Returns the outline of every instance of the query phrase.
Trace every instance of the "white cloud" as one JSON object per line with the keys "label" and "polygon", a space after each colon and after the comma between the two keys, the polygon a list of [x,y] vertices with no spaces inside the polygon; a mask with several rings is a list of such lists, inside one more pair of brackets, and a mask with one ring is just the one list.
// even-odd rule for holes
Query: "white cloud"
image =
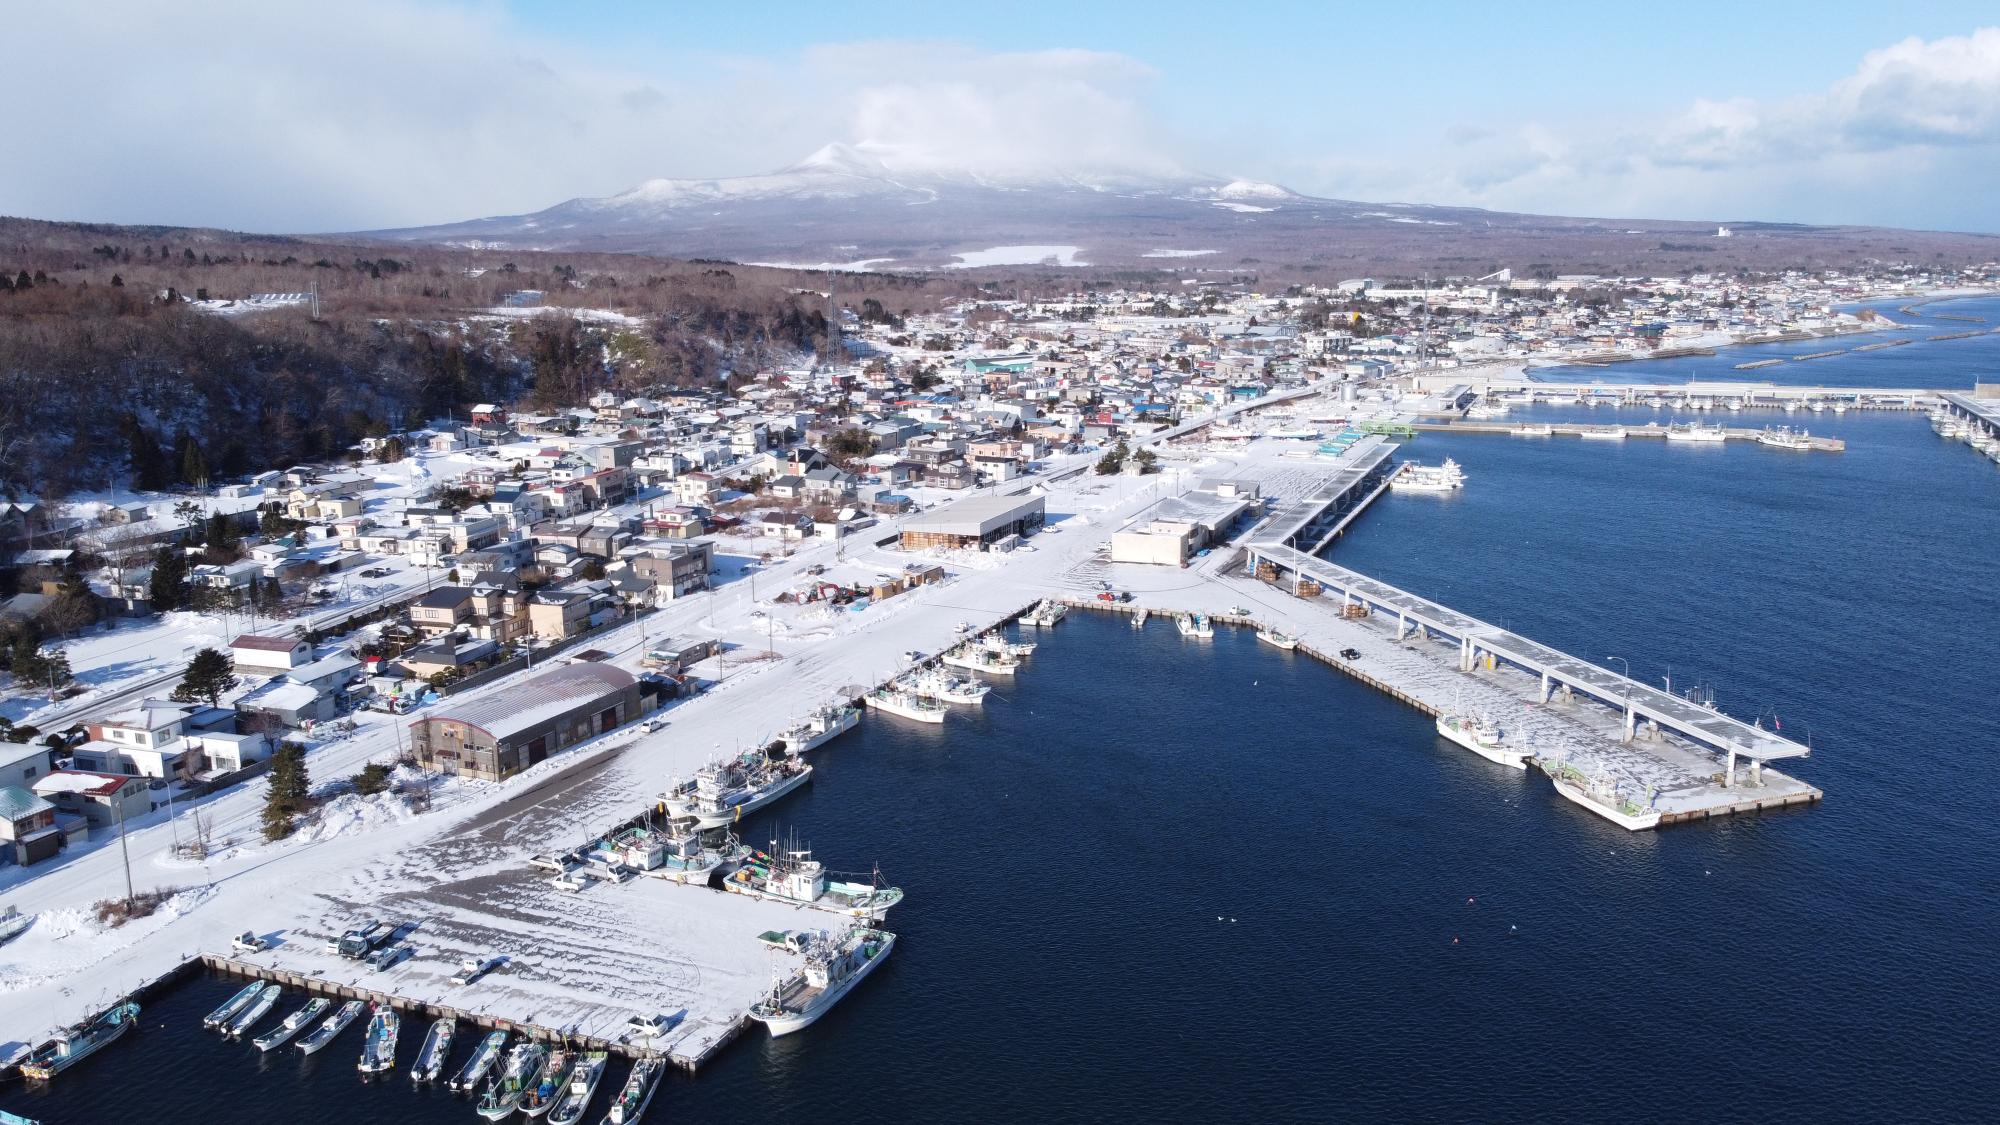
{"label": "white cloud", "polygon": [[1697,100],[1681,111],[1644,124],[1530,123],[1492,130],[1454,129],[1448,145],[1408,161],[1331,156],[1300,169],[1304,182],[1349,197],[1456,203],[1544,213],[1665,218],[1747,218],[2000,230],[2000,213],[1985,188],[2000,170],[2000,28],[1985,28],[1966,36],[1901,42],[1866,54],[1853,73],[1820,92],[1780,101]]}
{"label": "white cloud", "polygon": [[0,178],[0,213],[95,220],[209,224],[261,230],[337,230],[409,225],[539,209],[571,196],[610,194],[650,178],[748,174],[786,165],[830,140],[876,140],[912,161],[936,165],[976,159],[1000,169],[1042,166],[1066,156],[1116,168],[1157,163],[1137,94],[1153,74],[1126,56],[1081,50],[994,54],[948,44],[881,42],[811,48],[794,58],[724,59],[691,50],[664,57],[643,73],[618,71],[522,32],[493,7],[417,0],[347,0],[332,6],[222,0],[171,6],[143,0],[96,0],[16,9],[0,51],[12,88],[36,91],[34,113],[17,106],[6,127],[12,175]]}

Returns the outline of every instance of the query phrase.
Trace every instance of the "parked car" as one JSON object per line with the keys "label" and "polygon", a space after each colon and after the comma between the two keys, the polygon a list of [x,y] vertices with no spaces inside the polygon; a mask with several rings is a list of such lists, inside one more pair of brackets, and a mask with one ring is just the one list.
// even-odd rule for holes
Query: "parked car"
{"label": "parked car", "polygon": [[449,979],[451,985],[468,985],[501,965],[503,960],[500,956],[482,959],[474,958],[462,961],[457,970]]}
{"label": "parked car", "polygon": [[260,952],[267,950],[270,946],[270,942],[250,931],[246,931],[232,940],[231,947],[233,952],[240,954]]}
{"label": "parked car", "polygon": [[1360,658],[1362,654],[1359,650],[1350,647],[1340,650],[1339,654],[1342,659],[1351,661]]}
{"label": "parked car", "polygon": [[656,1038],[671,1029],[673,1021],[663,1015],[655,1014],[646,1016],[636,1015],[629,1018],[627,1025],[627,1032],[630,1037],[642,1039]]}

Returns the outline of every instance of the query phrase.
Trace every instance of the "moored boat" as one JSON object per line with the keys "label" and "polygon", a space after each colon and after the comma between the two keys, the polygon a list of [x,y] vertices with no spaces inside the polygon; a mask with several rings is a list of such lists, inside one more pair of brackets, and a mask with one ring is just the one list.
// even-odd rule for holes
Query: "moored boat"
{"label": "moored boat", "polygon": [[1014,675],[1021,662],[1019,658],[1010,654],[997,652],[985,647],[976,645],[965,645],[945,652],[940,659],[944,665],[964,670],[1010,676]]}
{"label": "moored boat", "polygon": [[990,651],[1019,658],[1024,658],[1033,654],[1037,647],[1035,642],[1011,642],[997,633],[989,633],[978,639],[977,643]]}
{"label": "moored boat", "polygon": [[1521,745],[1509,742],[1498,725],[1483,717],[1455,714],[1440,716],[1436,721],[1436,729],[1439,735],[1497,764],[1525,771],[1527,761],[1534,756],[1532,751]]}
{"label": "moored boat", "polygon": [[529,1091],[540,1083],[549,1061],[548,1047],[529,1041],[516,1045],[509,1054],[501,1074],[489,1083],[484,1094],[476,1107],[476,1113],[488,1120],[501,1120],[513,1114]]}
{"label": "moored boat", "polygon": [[662,797],[669,814],[676,819],[692,819],[701,829],[725,826],[775,801],[812,779],[813,767],[794,757],[770,759],[761,751],[754,751],[727,762],[713,763],[697,771],[691,780],[677,784]]}
{"label": "moored boat", "polygon": [[1265,628],[1257,630],[1256,635],[1257,639],[1262,642],[1285,651],[1291,651],[1296,649],[1298,645],[1298,639],[1294,636],[1273,629]]}
{"label": "moored boat", "polygon": [[394,1009],[378,1002],[371,1006],[370,1018],[364,1036],[364,1044],[356,1067],[363,1073],[379,1073],[395,1068],[401,1016]]}
{"label": "moored boat", "polygon": [[909,691],[892,686],[886,686],[869,692],[865,698],[868,708],[915,721],[941,725],[947,712],[942,704]]}
{"label": "moored boat", "polygon": [[282,991],[277,984],[264,985],[250,1004],[246,1005],[222,1030],[227,1038],[237,1039],[264,1017],[277,1003]]}
{"label": "moored boat", "polygon": [[577,1063],[567,1085],[548,1115],[549,1125],[576,1125],[583,1117],[608,1066],[609,1056],[604,1050],[584,1053]]}
{"label": "moored boat", "polygon": [[1727,431],[1721,426],[1709,426],[1698,423],[1670,425],[1666,434],[1666,440],[1673,442],[1708,443],[1721,443],[1727,439]]}
{"label": "moored boat", "polygon": [[913,673],[897,681],[900,687],[919,696],[943,702],[967,705],[982,705],[991,688],[983,682],[963,680],[949,675],[936,668],[926,668]]}
{"label": "moored boat", "polygon": [[798,1031],[816,1021],[891,953],[896,935],[856,924],[837,939],[822,934],[807,948],[803,968],[775,983],[769,993],[750,1009],[750,1015],[768,1026],[773,1038]]}
{"label": "moored boat", "polygon": [[720,839],[707,839],[707,832],[690,818],[669,822],[666,828],[655,832],[665,842],[657,862],[648,870],[651,876],[689,885],[706,886],[714,873],[746,856],[749,852],[732,833],[719,833]]}
{"label": "moored boat", "polygon": [[770,852],[754,851],[744,865],[722,881],[725,890],[879,922],[903,897],[902,889],[830,879],[824,865],[813,858],[810,849],[794,846],[780,849],[775,840]]}
{"label": "moored boat", "polygon": [[648,1056],[637,1062],[603,1121],[603,1125],[634,1125],[645,1113],[665,1071],[665,1062],[659,1058]]}
{"label": "moored boat", "polygon": [[331,1001],[322,997],[313,997],[305,1005],[285,1018],[277,1027],[253,1040],[253,1045],[261,1052],[268,1052],[282,1046],[296,1036],[307,1026],[319,1018],[331,1005]]}
{"label": "moored boat", "polygon": [[1535,437],[1545,437],[1553,435],[1553,426],[1542,422],[1541,424],[1523,424],[1513,427],[1509,432],[1516,436]]}
{"label": "moored boat", "polygon": [[1625,795],[1623,785],[1605,772],[1587,776],[1564,762],[1547,771],[1557,792],[1570,801],[1631,831],[1638,831],[1656,828],[1662,814],[1648,804],[1643,805]]}
{"label": "moored boat", "polygon": [[421,1083],[433,1082],[440,1076],[448,1060],[456,1031],[456,1021],[449,1016],[435,1021],[427,1032],[411,1070],[412,1081]]}
{"label": "moored boat", "polygon": [[559,1048],[549,1057],[546,1069],[538,1082],[526,1089],[519,1105],[520,1113],[531,1119],[545,1117],[567,1087],[579,1060],[577,1053],[567,1048]]}
{"label": "moored boat", "polygon": [[1403,462],[1391,477],[1390,486],[1393,491],[1405,491],[1435,493],[1449,492],[1462,488],[1466,476],[1455,460],[1447,458],[1440,466],[1429,466],[1414,462]]}
{"label": "moored boat", "polygon": [[253,982],[246,985],[229,999],[203,1019],[204,1028],[215,1030],[226,1028],[234,1017],[258,998],[264,986],[261,982]]}
{"label": "moored boat", "polygon": [[1211,639],[1214,635],[1213,625],[1207,615],[1198,613],[1177,615],[1175,619],[1176,627],[1182,636],[1197,639]]}
{"label": "moored boat", "polygon": [[852,706],[828,705],[814,710],[798,723],[777,736],[785,743],[788,753],[799,754],[813,750],[859,725],[860,711]]}
{"label": "moored boat", "polygon": [[1812,446],[1809,433],[1802,430],[1794,430],[1788,426],[1766,427],[1756,439],[1759,444],[1788,450],[1803,451],[1810,450]]}
{"label": "moored boat", "polygon": [[298,1042],[298,1048],[303,1054],[311,1055],[324,1048],[358,1017],[365,1005],[359,1000],[345,1001],[324,1023],[314,1029]]}
{"label": "moored boat", "polygon": [[507,1032],[495,1030],[484,1036],[465,1065],[449,1083],[451,1089],[458,1092],[469,1092],[478,1088],[487,1075],[506,1053]]}
{"label": "moored boat", "polygon": [[136,1025],[140,1010],[138,1004],[128,1001],[116,1005],[89,1019],[63,1029],[48,1043],[34,1050],[20,1066],[22,1076],[31,1080],[46,1082],[120,1038]]}

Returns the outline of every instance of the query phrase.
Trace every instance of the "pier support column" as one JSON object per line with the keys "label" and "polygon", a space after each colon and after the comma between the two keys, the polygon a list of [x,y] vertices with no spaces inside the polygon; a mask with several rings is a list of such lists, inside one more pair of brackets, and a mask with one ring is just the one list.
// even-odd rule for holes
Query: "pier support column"
{"label": "pier support column", "polygon": [[1725,787],[1733,789],[1735,785],[1735,767],[1736,753],[1732,748],[1728,753],[1726,758]]}
{"label": "pier support column", "polygon": [[1552,688],[1552,681],[1546,669],[1541,672],[1538,696],[1538,702],[1545,704],[1550,700]]}
{"label": "pier support column", "polygon": [[1476,660],[1476,647],[1469,637],[1461,639],[1461,648],[1459,664],[1459,671],[1468,673],[1473,670]]}
{"label": "pier support column", "polygon": [[1402,642],[1406,637],[1408,628],[1407,617],[1405,613],[1399,611],[1397,620],[1396,637],[1397,642]]}
{"label": "pier support column", "polygon": [[1625,708],[1623,722],[1623,741],[1628,743],[1632,741],[1636,733],[1636,713],[1628,702]]}
{"label": "pier support column", "polygon": [[1761,778],[1761,768],[1762,764],[1761,760],[1753,760],[1751,770],[1751,775],[1750,782],[1753,787],[1761,787],[1762,783]]}

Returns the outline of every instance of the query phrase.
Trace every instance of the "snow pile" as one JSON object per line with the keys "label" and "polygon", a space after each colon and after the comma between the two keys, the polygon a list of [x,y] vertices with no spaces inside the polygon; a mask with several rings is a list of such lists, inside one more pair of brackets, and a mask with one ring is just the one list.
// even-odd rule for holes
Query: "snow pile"
{"label": "snow pile", "polygon": [[[15,992],[74,975],[108,960],[192,911],[213,893],[212,886],[182,889],[163,901],[152,914],[115,927],[97,921],[90,908],[67,907],[41,912],[27,931],[0,950],[0,993]],[[85,987],[104,987],[106,999],[144,983],[112,968],[96,975]]]}

